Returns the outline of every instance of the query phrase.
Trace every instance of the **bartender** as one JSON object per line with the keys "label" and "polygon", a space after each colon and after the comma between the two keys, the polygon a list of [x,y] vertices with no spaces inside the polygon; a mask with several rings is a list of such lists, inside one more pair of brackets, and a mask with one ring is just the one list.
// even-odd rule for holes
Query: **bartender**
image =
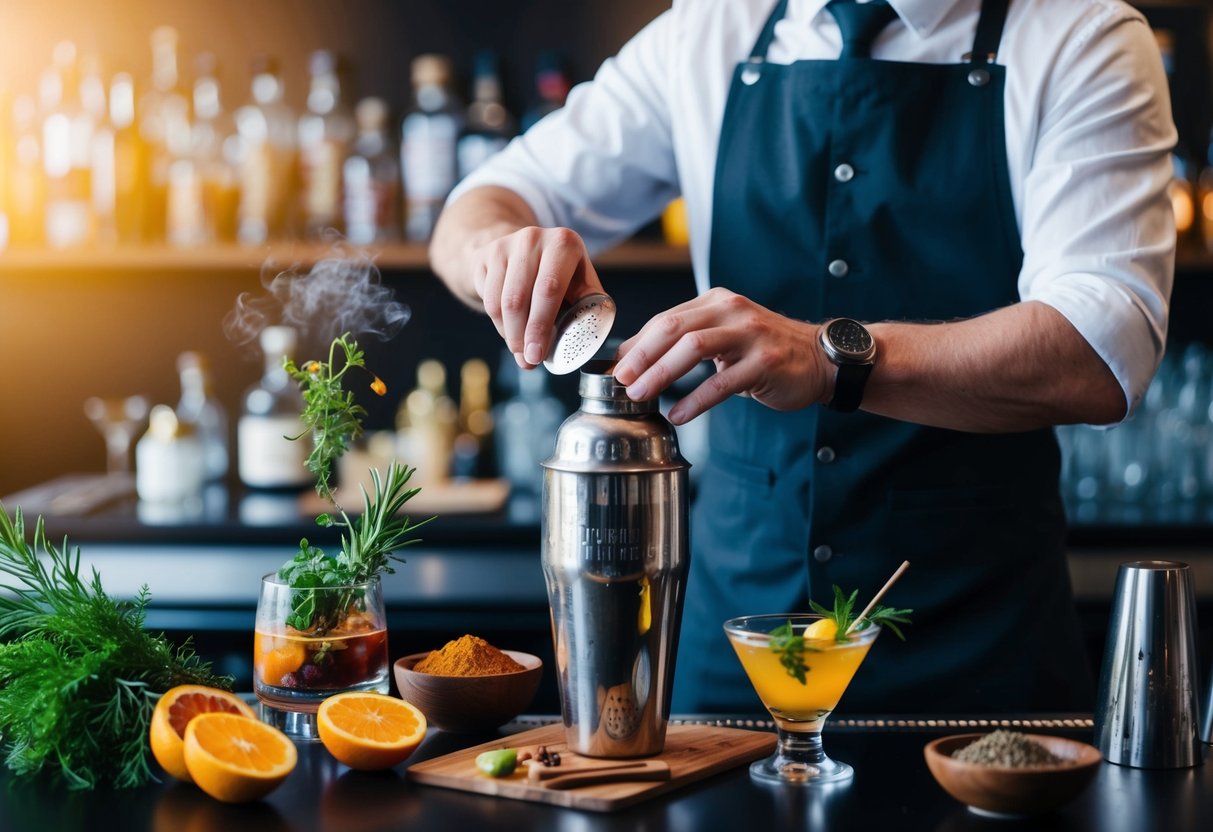
{"label": "bartender", "polygon": [[914,564],[885,600],[915,610],[906,644],[885,633],[844,698],[852,712],[1089,710],[1094,694],[1065,561],[1058,447],[1050,426],[1069,423],[1116,425],[1139,403],[1163,354],[1174,262],[1175,225],[1166,193],[1176,137],[1160,55],[1143,16],[1115,0],[794,0],[676,1],[571,94],[567,106],[532,128],[452,193],[432,240],[433,268],[461,299],[487,312],[521,367],[534,368],[546,353],[560,306],[601,288],[590,255],[630,235],[679,194],[686,198],[698,297],[657,315],[622,345],[615,375],[633,399],[652,399],[705,359],[717,370],[669,410],[676,425],[710,412],[710,450],[691,522],[692,558],[672,706],[680,712],[753,710],[757,699],[728,648],[720,623],[733,615],[806,611],[810,598],[830,606],[834,584],[868,599],[904,559]]}

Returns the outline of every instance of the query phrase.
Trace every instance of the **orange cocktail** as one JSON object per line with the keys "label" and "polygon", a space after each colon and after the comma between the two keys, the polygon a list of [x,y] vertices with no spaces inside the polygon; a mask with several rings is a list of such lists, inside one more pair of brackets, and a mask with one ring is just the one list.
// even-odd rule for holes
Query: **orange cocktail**
{"label": "orange cocktail", "polygon": [[[781,782],[809,784],[838,781],[852,776],[851,766],[831,760],[822,752],[820,734],[825,720],[837,705],[880,631],[880,627],[871,624],[840,641],[833,637],[823,639],[804,637],[807,629],[823,617],[817,614],[747,616],[729,620],[724,625],[727,635],[760,699],[771,714],[779,731],[779,745],[773,757],[754,763],[750,771],[758,778]],[[790,658],[777,640],[773,638],[773,632],[790,623],[795,655]],[[788,669],[789,658],[798,659],[804,681]]]}

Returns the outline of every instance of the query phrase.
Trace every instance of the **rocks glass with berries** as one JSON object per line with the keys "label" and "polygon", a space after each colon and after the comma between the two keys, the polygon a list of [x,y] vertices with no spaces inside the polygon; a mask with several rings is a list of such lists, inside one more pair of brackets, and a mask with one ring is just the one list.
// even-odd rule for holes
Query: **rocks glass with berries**
{"label": "rocks glass with berries", "polygon": [[378,577],[360,584],[295,588],[273,573],[263,577],[256,617],[254,647],[254,690],[261,704],[262,718],[296,739],[318,739],[314,714],[327,696],[346,691],[389,692],[387,629],[381,582]]}

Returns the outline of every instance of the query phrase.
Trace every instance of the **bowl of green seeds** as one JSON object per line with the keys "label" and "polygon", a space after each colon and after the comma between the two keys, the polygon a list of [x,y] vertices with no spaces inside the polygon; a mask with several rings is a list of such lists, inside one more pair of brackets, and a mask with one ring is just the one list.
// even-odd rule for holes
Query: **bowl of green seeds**
{"label": "bowl of green seeds", "polygon": [[1001,817],[1031,817],[1054,811],[1073,799],[1087,787],[1097,772],[1102,759],[1098,750],[1087,743],[1055,736],[998,730],[983,734],[975,733],[942,737],[926,744],[924,754],[929,770],[943,789],[975,813]]}

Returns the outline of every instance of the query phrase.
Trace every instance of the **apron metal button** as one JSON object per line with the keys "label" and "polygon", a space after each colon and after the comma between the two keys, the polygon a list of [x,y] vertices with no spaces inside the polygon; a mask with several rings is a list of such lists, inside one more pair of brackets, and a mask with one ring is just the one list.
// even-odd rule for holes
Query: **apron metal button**
{"label": "apron metal button", "polygon": [[747,61],[740,74],[740,79],[742,83],[748,86],[755,84],[761,78],[761,68],[764,62],[762,58],[752,58]]}
{"label": "apron metal button", "polygon": [[854,178],[855,172],[852,166],[843,162],[834,169],[834,177],[839,182],[848,182]]}
{"label": "apron metal button", "polygon": [[830,262],[827,267],[829,274],[835,277],[843,277],[847,275],[849,271],[849,265],[845,260],[837,259]]}
{"label": "apron metal button", "polygon": [[832,548],[827,545],[822,545],[817,547],[813,551],[813,556],[816,561],[823,563],[828,562],[833,556]]}
{"label": "apron metal button", "polygon": [[979,68],[973,70],[968,73],[967,79],[970,84],[975,87],[982,87],[989,83],[990,79],[990,74],[988,70]]}
{"label": "apron metal button", "polygon": [[836,452],[830,447],[826,446],[819,449],[816,453],[816,457],[819,462],[826,463],[832,463],[836,458]]}

